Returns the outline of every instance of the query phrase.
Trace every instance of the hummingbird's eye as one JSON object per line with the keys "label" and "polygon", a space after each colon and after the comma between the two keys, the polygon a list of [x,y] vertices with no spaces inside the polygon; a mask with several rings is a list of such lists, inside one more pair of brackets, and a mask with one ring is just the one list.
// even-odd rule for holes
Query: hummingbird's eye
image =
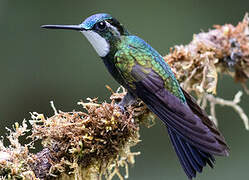
{"label": "hummingbird's eye", "polygon": [[95,25],[96,29],[97,30],[98,30],[102,31],[106,29],[106,25],[105,21],[100,21],[102,22],[99,22]]}

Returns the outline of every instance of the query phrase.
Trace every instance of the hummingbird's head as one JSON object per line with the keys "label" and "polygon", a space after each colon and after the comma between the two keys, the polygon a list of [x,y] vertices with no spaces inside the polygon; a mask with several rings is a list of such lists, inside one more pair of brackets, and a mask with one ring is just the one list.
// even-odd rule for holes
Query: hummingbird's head
{"label": "hummingbird's head", "polygon": [[41,26],[42,28],[55,29],[67,29],[76,30],[82,32],[92,45],[100,57],[104,57],[111,51],[115,50],[115,46],[116,47],[118,42],[120,42],[122,36],[128,35],[128,31],[114,18],[111,15],[102,13],[100,14],[96,14],[89,17],[84,20],[81,24],[77,25],[45,25]]}

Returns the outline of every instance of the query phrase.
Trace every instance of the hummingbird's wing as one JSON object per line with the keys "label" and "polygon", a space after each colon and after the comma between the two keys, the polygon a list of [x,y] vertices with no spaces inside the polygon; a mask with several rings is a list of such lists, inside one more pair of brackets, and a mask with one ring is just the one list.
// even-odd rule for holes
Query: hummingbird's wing
{"label": "hummingbird's wing", "polygon": [[155,72],[152,69],[150,73],[145,75],[142,65],[135,65],[132,69],[131,74],[134,79],[138,77],[145,77],[133,82],[135,85],[135,92],[138,97],[147,105],[149,109],[153,112],[170,128],[188,142],[198,148],[202,150],[211,154],[218,155],[228,155],[227,146],[223,136],[221,134],[217,129],[213,123],[208,117],[190,97],[185,91],[184,93],[186,100],[185,104],[176,96],[167,89],[165,87],[165,83],[163,79]]}

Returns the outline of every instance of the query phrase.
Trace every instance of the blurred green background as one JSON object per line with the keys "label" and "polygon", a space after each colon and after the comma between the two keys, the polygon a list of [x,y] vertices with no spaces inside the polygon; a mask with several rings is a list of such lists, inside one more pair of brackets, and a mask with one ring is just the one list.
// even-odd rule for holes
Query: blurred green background
{"label": "blurred green background", "polygon": [[[193,33],[197,33],[201,30],[207,31],[212,25],[230,23],[235,24],[243,18],[245,12],[249,11],[249,1],[241,0],[234,1],[230,0],[224,1],[185,0],[151,1],[105,1],[101,0],[81,1],[77,0],[71,1],[56,1],[46,0],[38,1],[28,0],[24,1],[16,0],[0,0],[0,105],[1,137],[6,133],[5,127],[11,127],[14,122],[30,118],[29,112],[36,111],[51,116],[53,112],[49,104],[49,100],[54,100],[56,107],[64,111],[70,111],[74,109],[81,109],[76,103],[81,99],[98,96],[103,102],[110,94],[105,87],[106,83],[114,89],[119,86],[108,73],[100,59],[86,40],[80,33],[60,30],[48,30],[40,29],[41,24],[78,24],[90,15],[99,12],[106,12],[111,14],[121,21],[130,31],[144,39],[148,42],[163,55],[167,53],[172,46],[178,44],[186,44],[192,39]],[[170,144],[164,126],[158,120],[156,125],[150,129],[142,128],[141,133],[142,142],[133,151],[141,151],[142,155],[138,156],[134,167],[130,167],[130,180],[160,180],[164,179],[175,180],[183,180],[187,179]],[[229,158],[217,158],[216,169],[205,168],[204,173],[197,176],[197,179],[206,180],[244,180],[249,179],[248,169],[249,165],[249,132],[245,130],[243,123],[237,114],[229,108],[217,107],[217,114],[219,121],[219,127],[224,134],[231,149],[231,154]],[[224,76],[219,79],[218,95],[227,99],[232,99],[234,95],[241,87],[228,77]],[[249,116],[249,97],[244,94],[241,105]]]}

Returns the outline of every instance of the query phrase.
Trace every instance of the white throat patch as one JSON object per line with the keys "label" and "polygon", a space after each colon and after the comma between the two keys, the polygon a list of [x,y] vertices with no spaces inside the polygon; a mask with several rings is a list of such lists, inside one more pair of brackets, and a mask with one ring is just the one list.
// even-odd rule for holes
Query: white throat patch
{"label": "white throat patch", "polygon": [[81,31],[83,34],[88,40],[92,45],[100,57],[104,57],[108,54],[110,50],[109,43],[102,37],[97,33],[93,31],[89,30],[87,31]]}

